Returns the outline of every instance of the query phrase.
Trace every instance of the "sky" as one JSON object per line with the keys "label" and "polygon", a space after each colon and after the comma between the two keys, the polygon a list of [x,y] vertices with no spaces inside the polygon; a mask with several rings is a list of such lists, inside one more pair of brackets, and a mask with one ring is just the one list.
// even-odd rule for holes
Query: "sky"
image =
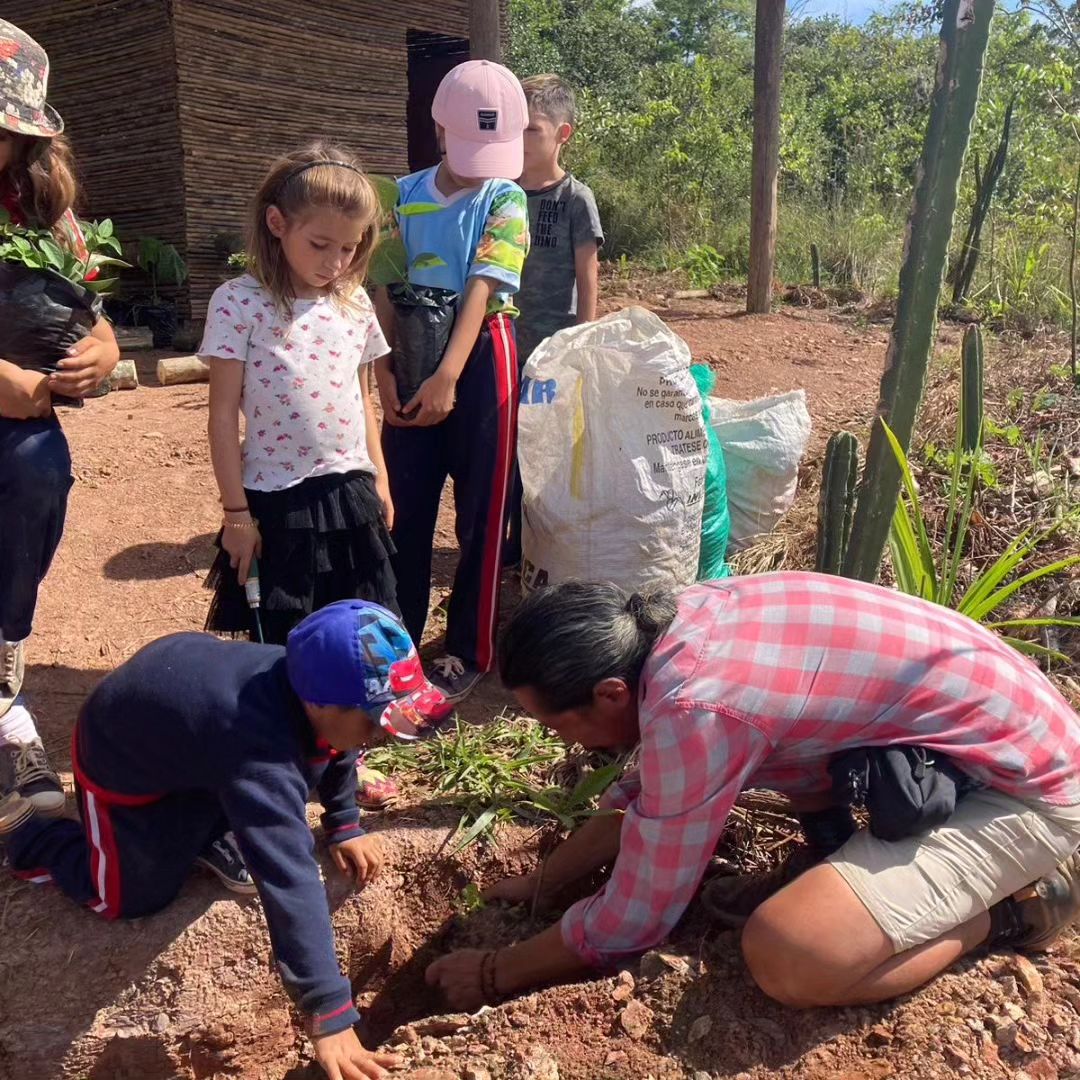
{"label": "sky", "polygon": [[879,0],[809,0],[805,7],[801,9],[801,13],[807,15],[836,15],[852,23],[861,24],[870,15],[886,6]]}

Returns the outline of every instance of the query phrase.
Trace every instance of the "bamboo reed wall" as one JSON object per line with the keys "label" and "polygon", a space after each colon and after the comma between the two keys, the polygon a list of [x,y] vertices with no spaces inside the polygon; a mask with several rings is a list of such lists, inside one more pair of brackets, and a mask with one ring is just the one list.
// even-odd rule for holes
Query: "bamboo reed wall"
{"label": "bamboo reed wall", "polygon": [[166,3],[123,0],[3,0],[2,15],[38,40],[49,53],[52,68],[49,98],[62,114],[76,154],[82,191],[81,209],[94,218],[112,217],[122,238],[152,235],[180,245],[185,239],[182,167],[176,97],[177,80],[172,31]]}
{"label": "bamboo reed wall", "polygon": [[3,15],[39,40],[49,53],[53,68],[50,99],[64,115],[78,156],[88,216],[113,218],[122,237],[156,236],[178,245],[191,270],[190,284],[180,295],[182,315],[202,319],[211,293],[224,277],[223,240],[244,231],[248,205],[269,162],[279,153],[316,138],[335,138],[359,154],[370,170],[402,174],[407,168],[408,32],[415,31],[455,38],[468,38],[468,0],[410,0],[409,4],[370,0],[63,0],[4,0]]}

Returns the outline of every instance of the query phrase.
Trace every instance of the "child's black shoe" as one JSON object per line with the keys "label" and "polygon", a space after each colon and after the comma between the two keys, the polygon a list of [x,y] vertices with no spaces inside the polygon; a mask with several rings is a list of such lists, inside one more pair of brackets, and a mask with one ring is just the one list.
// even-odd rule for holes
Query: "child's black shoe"
{"label": "child's black shoe", "polygon": [[470,694],[486,673],[470,667],[457,657],[447,655],[434,661],[435,674],[431,676],[431,682],[450,704],[459,703]]}
{"label": "child's black shoe", "polygon": [[255,884],[245,865],[232,833],[228,832],[211,842],[197,859],[196,863],[216,876],[226,888],[235,893],[243,895],[254,895],[257,891]]}

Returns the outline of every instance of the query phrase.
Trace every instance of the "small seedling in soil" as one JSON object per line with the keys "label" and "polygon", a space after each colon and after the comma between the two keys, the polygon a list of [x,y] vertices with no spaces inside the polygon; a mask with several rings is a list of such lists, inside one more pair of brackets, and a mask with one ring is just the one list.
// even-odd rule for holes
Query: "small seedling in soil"
{"label": "small seedling in soil", "polygon": [[481,839],[492,841],[496,827],[514,820],[543,823],[554,820],[564,830],[572,830],[594,812],[596,798],[622,771],[622,762],[605,760],[591,753],[569,754],[565,745],[541,726],[524,718],[504,715],[481,727],[458,722],[455,730],[435,740],[414,744],[397,744],[383,748],[368,756],[372,767],[408,777],[431,789],[439,803],[460,808],[458,851]]}
{"label": "small seedling in soil", "polygon": [[470,883],[459,892],[453,903],[455,912],[459,919],[464,919],[480,911],[486,906],[480,888],[474,883]]}

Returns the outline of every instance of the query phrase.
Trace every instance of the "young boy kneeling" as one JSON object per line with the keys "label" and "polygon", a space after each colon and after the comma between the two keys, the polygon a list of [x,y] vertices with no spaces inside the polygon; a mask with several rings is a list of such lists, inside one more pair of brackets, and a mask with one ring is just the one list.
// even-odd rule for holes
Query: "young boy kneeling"
{"label": "young boy kneeling", "polygon": [[364,601],[341,601],[312,614],[292,632],[285,647],[225,641],[198,633],[175,634],[151,643],[105,678],[86,700],[74,730],[73,763],[81,821],[46,819],[0,774],[0,835],[13,870],[24,878],[55,883],[68,896],[110,919],[145,916],[161,909],[176,896],[194,864],[231,829],[263,903],[275,955],[285,988],[307,1020],[318,1060],[332,1077],[361,1074],[378,1077],[393,1058],[366,1052],[351,1028],[358,1020],[349,983],[338,967],[326,897],[306,816],[308,794],[317,788],[324,810],[321,821],[336,865],[362,887],[378,870],[381,861],[376,840],[363,834],[354,797],[356,749],[380,739],[380,729],[405,740],[426,737],[449,711],[445,702],[424,678],[417,651],[399,619],[381,607]]}

